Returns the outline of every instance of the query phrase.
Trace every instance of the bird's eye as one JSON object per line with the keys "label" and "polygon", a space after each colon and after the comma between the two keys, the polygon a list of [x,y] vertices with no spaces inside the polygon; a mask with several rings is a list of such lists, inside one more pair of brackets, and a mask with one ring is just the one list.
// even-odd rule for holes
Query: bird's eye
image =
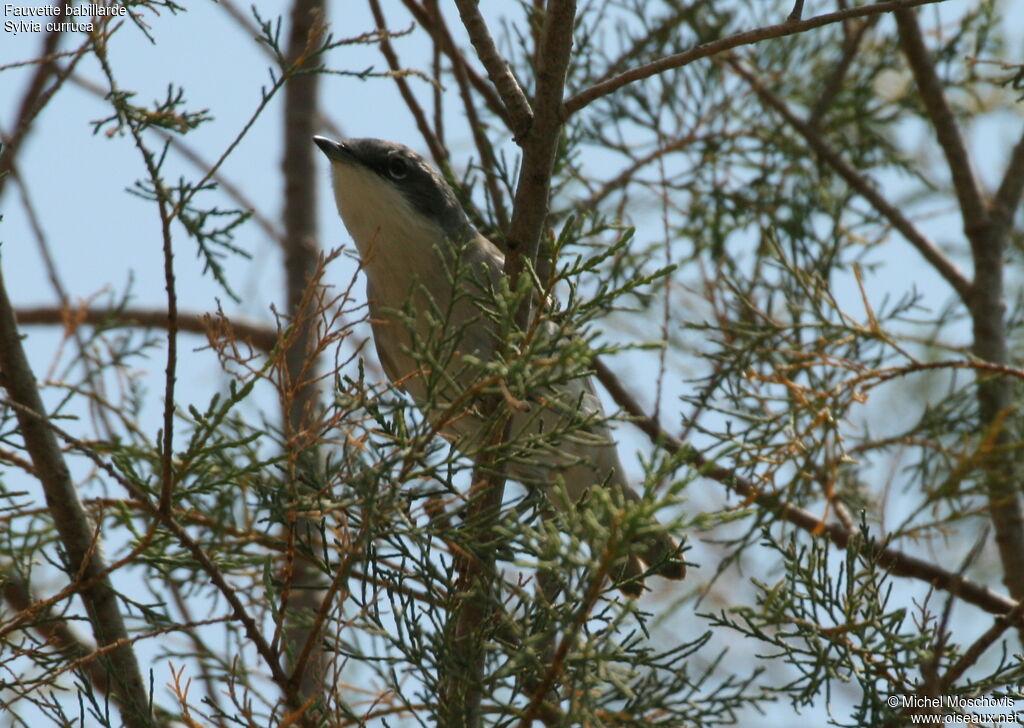
{"label": "bird's eye", "polygon": [[409,172],[409,167],[407,161],[401,157],[397,156],[392,156],[388,161],[388,174],[394,179],[399,180],[405,178]]}

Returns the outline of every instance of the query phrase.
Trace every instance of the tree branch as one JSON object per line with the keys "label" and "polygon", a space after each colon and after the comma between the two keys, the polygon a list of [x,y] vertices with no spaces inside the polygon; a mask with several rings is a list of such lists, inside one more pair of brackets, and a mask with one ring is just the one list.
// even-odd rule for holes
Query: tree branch
{"label": "tree branch", "polygon": [[[513,290],[526,262],[536,267],[540,239],[548,211],[551,181],[560,135],[564,122],[560,107],[571,54],[576,5],[574,0],[553,0],[548,6],[542,27],[533,121],[526,136],[522,139],[523,159],[514,201],[514,212],[510,227],[505,266]],[[529,297],[521,309],[518,322],[521,328],[526,329]]]}
{"label": "tree branch", "polygon": [[[992,217],[979,185],[973,173],[969,156],[930,55],[925,45],[915,14],[907,9],[895,14],[902,48],[913,73],[923,103],[947,162],[974,262],[974,281],[965,299],[973,324],[973,353],[983,360],[1001,365],[1009,362],[1004,294],[1005,253],[1009,221]],[[1024,501],[1021,496],[1019,477],[1021,469],[1014,455],[996,448],[986,466],[985,480],[991,517],[1002,564],[1004,582],[1015,599],[1024,599]],[[1014,439],[1003,423],[1017,403],[1011,382],[1003,376],[977,380],[980,425],[983,431],[990,431],[998,445],[1008,445]],[[1019,197],[1019,186],[1024,183],[1013,178],[1024,163],[1016,159],[1024,153],[1017,145],[1008,168],[1011,180],[999,190],[1008,198]]]}
{"label": "tree branch", "polygon": [[153,725],[148,692],[131,645],[118,603],[118,597],[106,572],[106,563],[95,542],[96,531],[79,499],[67,465],[48,420],[35,378],[23,349],[13,310],[0,271],[0,381],[15,403],[20,432],[33,463],[66,555],[66,571],[70,578],[91,582],[80,591],[97,643],[100,647],[116,644],[105,658],[124,723],[131,728]]}
{"label": "tree branch", "polygon": [[[58,75],[58,82],[45,92],[43,88],[51,76],[56,75],[57,65],[50,59],[54,54],[64,31],[54,30],[44,36],[39,56],[43,60],[39,63],[22,96],[11,133],[3,135],[3,148],[0,155],[0,199],[5,189],[7,173],[12,169],[15,156],[20,149],[21,144],[32,129],[32,122],[60,86],[66,75]],[[92,43],[92,39],[86,39],[69,65],[73,67],[83,56],[85,51]],[[57,12],[55,19],[60,19],[64,3],[58,0],[52,3]]]}
{"label": "tree branch", "polygon": [[[532,121],[522,115],[529,106],[511,75],[505,61],[499,57],[474,0],[456,0],[468,31],[483,62],[509,107],[516,125],[514,131],[524,153],[513,209],[504,268],[512,291],[517,289],[518,276],[530,266],[535,266],[540,237],[547,214],[551,181],[562,125],[560,108],[571,52],[576,9],[575,0],[550,0],[540,33],[539,63]],[[479,404],[488,422],[493,424],[484,453],[475,464],[471,497],[464,526],[469,552],[456,558],[458,576],[446,630],[450,666],[442,677],[441,702],[442,724],[455,728],[476,728],[482,724],[481,705],[488,630],[493,623],[495,568],[495,543],[500,538],[495,530],[504,496],[505,479],[500,467],[495,473],[493,452],[508,438],[512,414],[500,397],[488,398]],[[520,330],[527,330],[530,319],[530,296],[526,296],[514,316]]]}
{"label": "tree branch", "polygon": [[387,25],[378,0],[368,0],[379,34],[378,46],[393,73],[392,77],[406,106],[412,114],[420,133],[430,150],[432,156],[438,164],[446,166],[448,162],[448,155],[442,143],[434,133],[424,112],[409,86],[404,76],[400,73],[401,69],[397,54],[390,41],[387,29]]}
{"label": "tree branch", "polygon": [[925,45],[915,12],[902,8],[894,13],[903,52],[908,62],[918,87],[920,96],[946,159],[963,216],[965,231],[973,247],[978,232],[986,226],[988,217],[983,195],[973,172],[969,157],[954,116],[946,100],[942,83],[935,70],[933,61]]}
{"label": "tree branch", "polygon": [[442,49],[451,61],[454,69],[460,69],[468,81],[483,98],[489,109],[503,121],[510,131],[514,128],[513,120],[501,97],[489,83],[470,66],[454,41],[443,17],[439,14],[435,17],[413,0],[402,0],[403,4],[421,26],[440,39]]}
{"label": "tree branch", "polygon": [[[699,471],[702,476],[718,482],[747,500],[775,514],[780,518],[815,536],[825,536],[834,544],[845,550],[858,535],[839,523],[826,523],[810,512],[781,500],[777,495],[763,492],[759,487],[733,470],[719,465],[660,428],[657,422],[645,412],[612,371],[600,359],[594,358],[593,365],[598,378],[617,404],[632,417],[633,424],[646,434],[654,444],[673,454],[684,453],[686,462]],[[1012,618],[1019,624],[1024,624],[1017,601],[996,593],[986,587],[936,565],[871,540],[864,545],[865,550],[893,575],[917,579],[956,596],[990,613]]]}
{"label": "tree branch", "polygon": [[[959,575],[894,549],[874,545],[882,561],[895,575],[916,578],[950,592],[990,613],[1004,614],[1017,606],[1015,602]],[[664,431],[642,408],[601,360],[595,358],[594,365],[597,376],[617,404],[634,419],[634,424],[656,443],[662,443],[672,453],[682,451],[686,445]],[[163,311],[85,309],[78,312],[77,323],[97,325],[116,320],[119,326],[166,326],[166,315]],[[270,352],[277,344],[277,332],[270,326],[247,320],[224,319],[217,326],[229,336],[241,338],[257,348]],[[961,368],[1024,377],[1023,370],[979,362],[944,361],[916,365],[880,373],[880,382],[916,371],[926,371],[941,368]],[[703,455],[693,452],[690,461],[703,475],[719,482],[746,498],[758,492],[754,484],[728,469],[712,465]],[[758,505],[778,511],[784,519],[811,533],[818,533],[822,526],[820,519],[807,511],[788,504],[780,504],[773,495],[759,495],[753,499]],[[19,324],[64,324],[68,312],[57,308],[18,309]],[[215,335],[214,321],[209,315],[184,312],[179,315],[179,330],[209,336]],[[845,547],[851,537],[850,529],[832,525],[826,528],[827,535],[835,544]]]}
{"label": "tree branch", "polygon": [[869,18],[860,23],[850,32],[845,33],[840,57],[832,73],[828,76],[821,93],[808,115],[807,122],[813,127],[819,126],[820,122],[842,88],[843,82],[859,51],[861,42],[868,29],[873,26],[881,16],[877,15]]}
{"label": "tree branch", "polygon": [[[118,327],[167,328],[167,315],[165,310],[121,308],[112,309],[90,308],[68,308],[49,306],[18,308],[15,314],[19,325],[60,325],[69,330],[81,325]],[[228,337],[241,340],[256,348],[269,353],[277,345],[278,339],[277,331],[269,325],[253,320],[242,318],[215,317],[209,314],[190,312],[179,312],[178,331],[212,337]]]}
{"label": "tree branch", "polygon": [[480,60],[503,101],[512,121],[511,131],[516,138],[522,137],[530,127],[533,114],[525,94],[507,62],[501,55],[496,46],[478,7],[478,0],[455,0],[463,23]]}
{"label": "tree branch", "polygon": [[[45,640],[74,660],[88,656],[94,652],[94,647],[90,645],[74,631],[68,623],[49,609],[45,609],[32,621],[31,628]],[[4,599],[14,611],[21,612],[32,609],[39,600],[15,568],[11,566],[0,572]],[[84,663],[84,668],[94,688],[104,695],[109,695],[110,687],[108,676],[99,660],[89,660]]]}
{"label": "tree branch", "polygon": [[[325,0],[295,0],[290,13],[291,25],[286,52],[288,64],[300,72],[288,78],[284,86],[283,155],[281,164],[284,184],[283,226],[284,234],[285,291],[288,316],[294,331],[286,346],[285,357],[286,386],[281,388],[289,483],[300,484],[302,469],[308,467],[307,434],[314,422],[319,404],[317,335],[315,328],[320,250],[317,219],[318,179],[313,138],[319,105],[319,74],[308,72],[316,66],[310,56],[325,34]],[[277,624],[284,625],[289,654],[294,660],[307,642],[317,647],[309,658],[316,669],[302,670],[298,682],[289,681],[287,689],[298,688],[297,712],[310,704],[322,693],[324,673],[328,661],[320,640],[310,634],[309,615],[319,613],[324,595],[322,574],[303,561],[285,560]],[[286,540],[308,532],[318,539],[316,523],[306,516],[294,515],[286,527]]]}
{"label": "tree branch", "polygon": [[1000,227],[1007,229],[1012,225],[1013,217],[1017,213],[1024,190],[1024,134],[1015,146],[1011,155],[1009,163],[994,198],[992,214]]}
{"label": "tree branch", "polygon": [[666,71],[683,67],[697,60],[708,57],[745,45],[753,44],[764,40],[798,34],[806,31],[852,18],[869,16],[893,11],[897,9],[942,2],[947,0],[890,0],[869,5],[853,7],[803,20],[792,21],[737,33],[724,38],[699,45],[685,52],[668,56],[622,73],[612,78],[594,85],[576,94],[565,102],[564,116],[570,116],[601,97],[608,95],[630,83],[648,78]]}
{"label": "tree branch", "polygon": [[734,57],[727,60],[731,68],[746,81],[765,104],[774,110],[797,132],[801,135],[814,152],[896,229],[901,233],[952,287],[962,299],[966,300],[972,284],[955,263],[950,259],[907,218],[877,190],[870,180],[846,162],[839,153],[830,146],[815,127],[799,118],[784,102],[767,88]]}

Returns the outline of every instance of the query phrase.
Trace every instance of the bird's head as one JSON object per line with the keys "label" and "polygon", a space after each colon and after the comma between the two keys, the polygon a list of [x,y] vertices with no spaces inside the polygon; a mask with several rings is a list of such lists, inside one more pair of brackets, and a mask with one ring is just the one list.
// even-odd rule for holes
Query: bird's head
{"label": "bird's head", "polygon": [[473,230],[453,191],[438,171],[421,156],[405,146],[384,140],[368,138],[334,141],[317,135],[313,140],[330,161],[337,208],[362,255],[370,254],[371,249],[389,256],[400,254],[414,255],[422,249],[464,237]]}

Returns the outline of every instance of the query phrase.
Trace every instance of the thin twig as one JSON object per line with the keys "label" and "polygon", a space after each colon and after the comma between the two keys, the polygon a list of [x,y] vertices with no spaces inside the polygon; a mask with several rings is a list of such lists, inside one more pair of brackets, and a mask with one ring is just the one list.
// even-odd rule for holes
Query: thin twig
{"label": "thin twig", "polygon": [[630,70],[581,91],[566,101],[564,115],[570,116],[596,100],[612,93],[625,85],[657,75],[668,70],[681,68],[697,60],[715,55],[731,49],[769,39],[793,35],[851,18],[862,17],[889,12],[898,9],[947,1],[943,0],[891,0],[870,5],[853,7],[803,20],[773,25],[733,34],[724,38],[699,45],[685,52],[672,55]]}
{"label": "thin twig", "polygon": [[417,128],[430,150],[432,156],[439,165],[446,166],[448,162],[448,153],[431,127],[426,115],[412,91],[404,75],[396,53],[391,43],[386,22],[378,0],[369,0],[370,7],[378,32],[378,46],[393,73],[392,77],[407,108],[413,116]]}
{"label": "thin twig", "polygon": [[[858,535],[839,523],[825,523],[810,512],[782,500],[776,494],[767,493],[734,470],[719,465],[660,428],[625,388],[613,372],[599,359],[595,359],[593,365],[598,378],[617,404],[632,418],[631,422],[647,435],[653,443],[673,454],[685,453],[685,460],[703,476],[720,483],[749,501],[812,534],[825,537],[844,550]],[[893,575],[917,579],[956,596],[990,613],[1000,615],[1012,615],[1015,623],[1024,624],[1017,601],[996,593],[986,587],[936,565],[874,541],[861,545],[880,565]]]}
{"label": "thin twig", "polygon": [[958,266],[929,239],[894,205],[889,202],[875,187],[872,182],[844,160],[840,154],[828,144],[817,129],[802,120],[777,96],[768,89],[734,57],[727,60],[732,69],[745,80],[764,103],[778,113],[796,132],[800,134],[819,158],[829,166],[911,243],[963,299],[967,297],[971,287],[970,282]]}
{"label": "thin twig", "polygon": [[882,16],[877,15],[871,17],[856,25],[853,31],[844,34],[843,45],[839,60],[823,85],[822,91],[807,117],[807,122],[813,127],[818,125],[842,88],[843,82],[859,51],[861,42],[865,34],[877,21]]}
{"label": "thin twig", "polygon": [[1020,602],[1011,610],[1005,614],[996,617],[992,626],[967,648],[956,663],[949,668],[939,681],[939,690],[940,694],[948,690],[980,657],[1006,630],[1013,626],[1019,626],[1024,620],[1024,602]]}
{"label": "thin twig", "polygon": [[[241,188],[218,170],[211,178],[223,192],[236,201],[238,205],[249,213],[253,221],[262,228],[267,235],[279,245],[283,246],[283,234],[276,224],[264,215],[256,204],[244,193]],[[161,128],[151,129],[196,168],[205,174],[212,168],[211,163],[185,141],[183,136],[171,133]],[[79,74],[71,74],[70,79],[74,85],[101,99],[106,97],[107,92],[92,81]]]}
{"label": "thin twig", "polygon": [[[18,308],[15,312],[20,326],[35,325],[60,325],[70,330],[82,325],[116,327],[165,328],[167,323],[167,312],[161,309],[105,308],[79,308],[52,306]],[[270,325],[241,317],[229,319],[204,313],[178,312],[178,331],[215,338],[228,337],[239,340],[266,352],[272,351],[278,342],[278,332]]]}
{"label": "thin twig", "polygon": [[[73,630],[69,624],[46,608],[41,611],[31,624],[31,628],[56,648],[74,659],[92,654],[96,648]],[[10,566],[2,571],[2,592],[5,600],[14,611],[23,612],[30,610],[40,601],[32,591],[16,569]],[[86,671],[93,686],[103,695],[108,695],[110,689],[107,671],[99,661],[91,660],[85,663]]]}
{"label": "thin twig", "polygon": [[[23,141],[32,128],[32,122],[60,86],[59,80],[46,92],[44,87],[51,76],[55,75],[57,65],[47,60],[53,56],[63,32],[57,28],[48,33],[43,39],[39,58],[43,60],[37,66],[22,95],[11,132],[2,136],[3,148],[0,152],[0,199],[6,187],[6,172],[10,170]],[[77,64],[93,41],[87,38],[77,51],[71,65]],[[65,4],[59,0],[52,3],[56,10],[55,19],[59,20]],[[58,75],[58,80],[67,77]]]}
{"label": "thin twig", "polygon": [[406,8],[413,16],[420,26],[440,38],[442,49],[452,63],[454,69],[460,69],[474,89],[484,100],[491,112],[501,119],[510,131],[513,127],[512,118],[501,97],[490,83],[470,66],[462,52],[456,45],[441,13],[432,15],[414,0],[401,0]]}
{"label": "thin twig", "polygon": [[[171,203],[168,191],[163,183],[159,162],[143,139],[141,130],[136,123],[129,123],[128,128],[136,147],[141,155],[156,196],[156,200],[161,226],[161,249],[167,306],[166,313],[166,328],[167,350],[165,365],[163,428],[161,448],[161,468],[160,511],[166,515],[170,512],[175,481],[173,465],[173,446],[176,374],[177,370],[177,297],[173,258],[173,243],[171,224],[177,210]],[[111,98],[117,98],[120,93],[106,54],[106,46],[99,46],[95,54],[100,63],[111,89]]]}

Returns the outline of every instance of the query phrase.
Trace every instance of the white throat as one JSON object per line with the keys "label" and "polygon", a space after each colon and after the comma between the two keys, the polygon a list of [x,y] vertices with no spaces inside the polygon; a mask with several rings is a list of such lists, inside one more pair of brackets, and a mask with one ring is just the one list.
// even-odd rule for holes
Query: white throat
{"label": "white throat", "polygon": [[[375,173],[358,164],[334,163],[332,167],[333,186],[338,211],[358,250],[364,266],[376,289],[383,294],[382,285],[387,280],[387,287],[405,288],[405,295],[415,279],[423,280],[425,276],[445,275],[442,265],[443,257],[436,253],[450,245],[441,227],[424,216],[411,205],[396,187]],[[387,275],[378,275],[386,269]]]}

